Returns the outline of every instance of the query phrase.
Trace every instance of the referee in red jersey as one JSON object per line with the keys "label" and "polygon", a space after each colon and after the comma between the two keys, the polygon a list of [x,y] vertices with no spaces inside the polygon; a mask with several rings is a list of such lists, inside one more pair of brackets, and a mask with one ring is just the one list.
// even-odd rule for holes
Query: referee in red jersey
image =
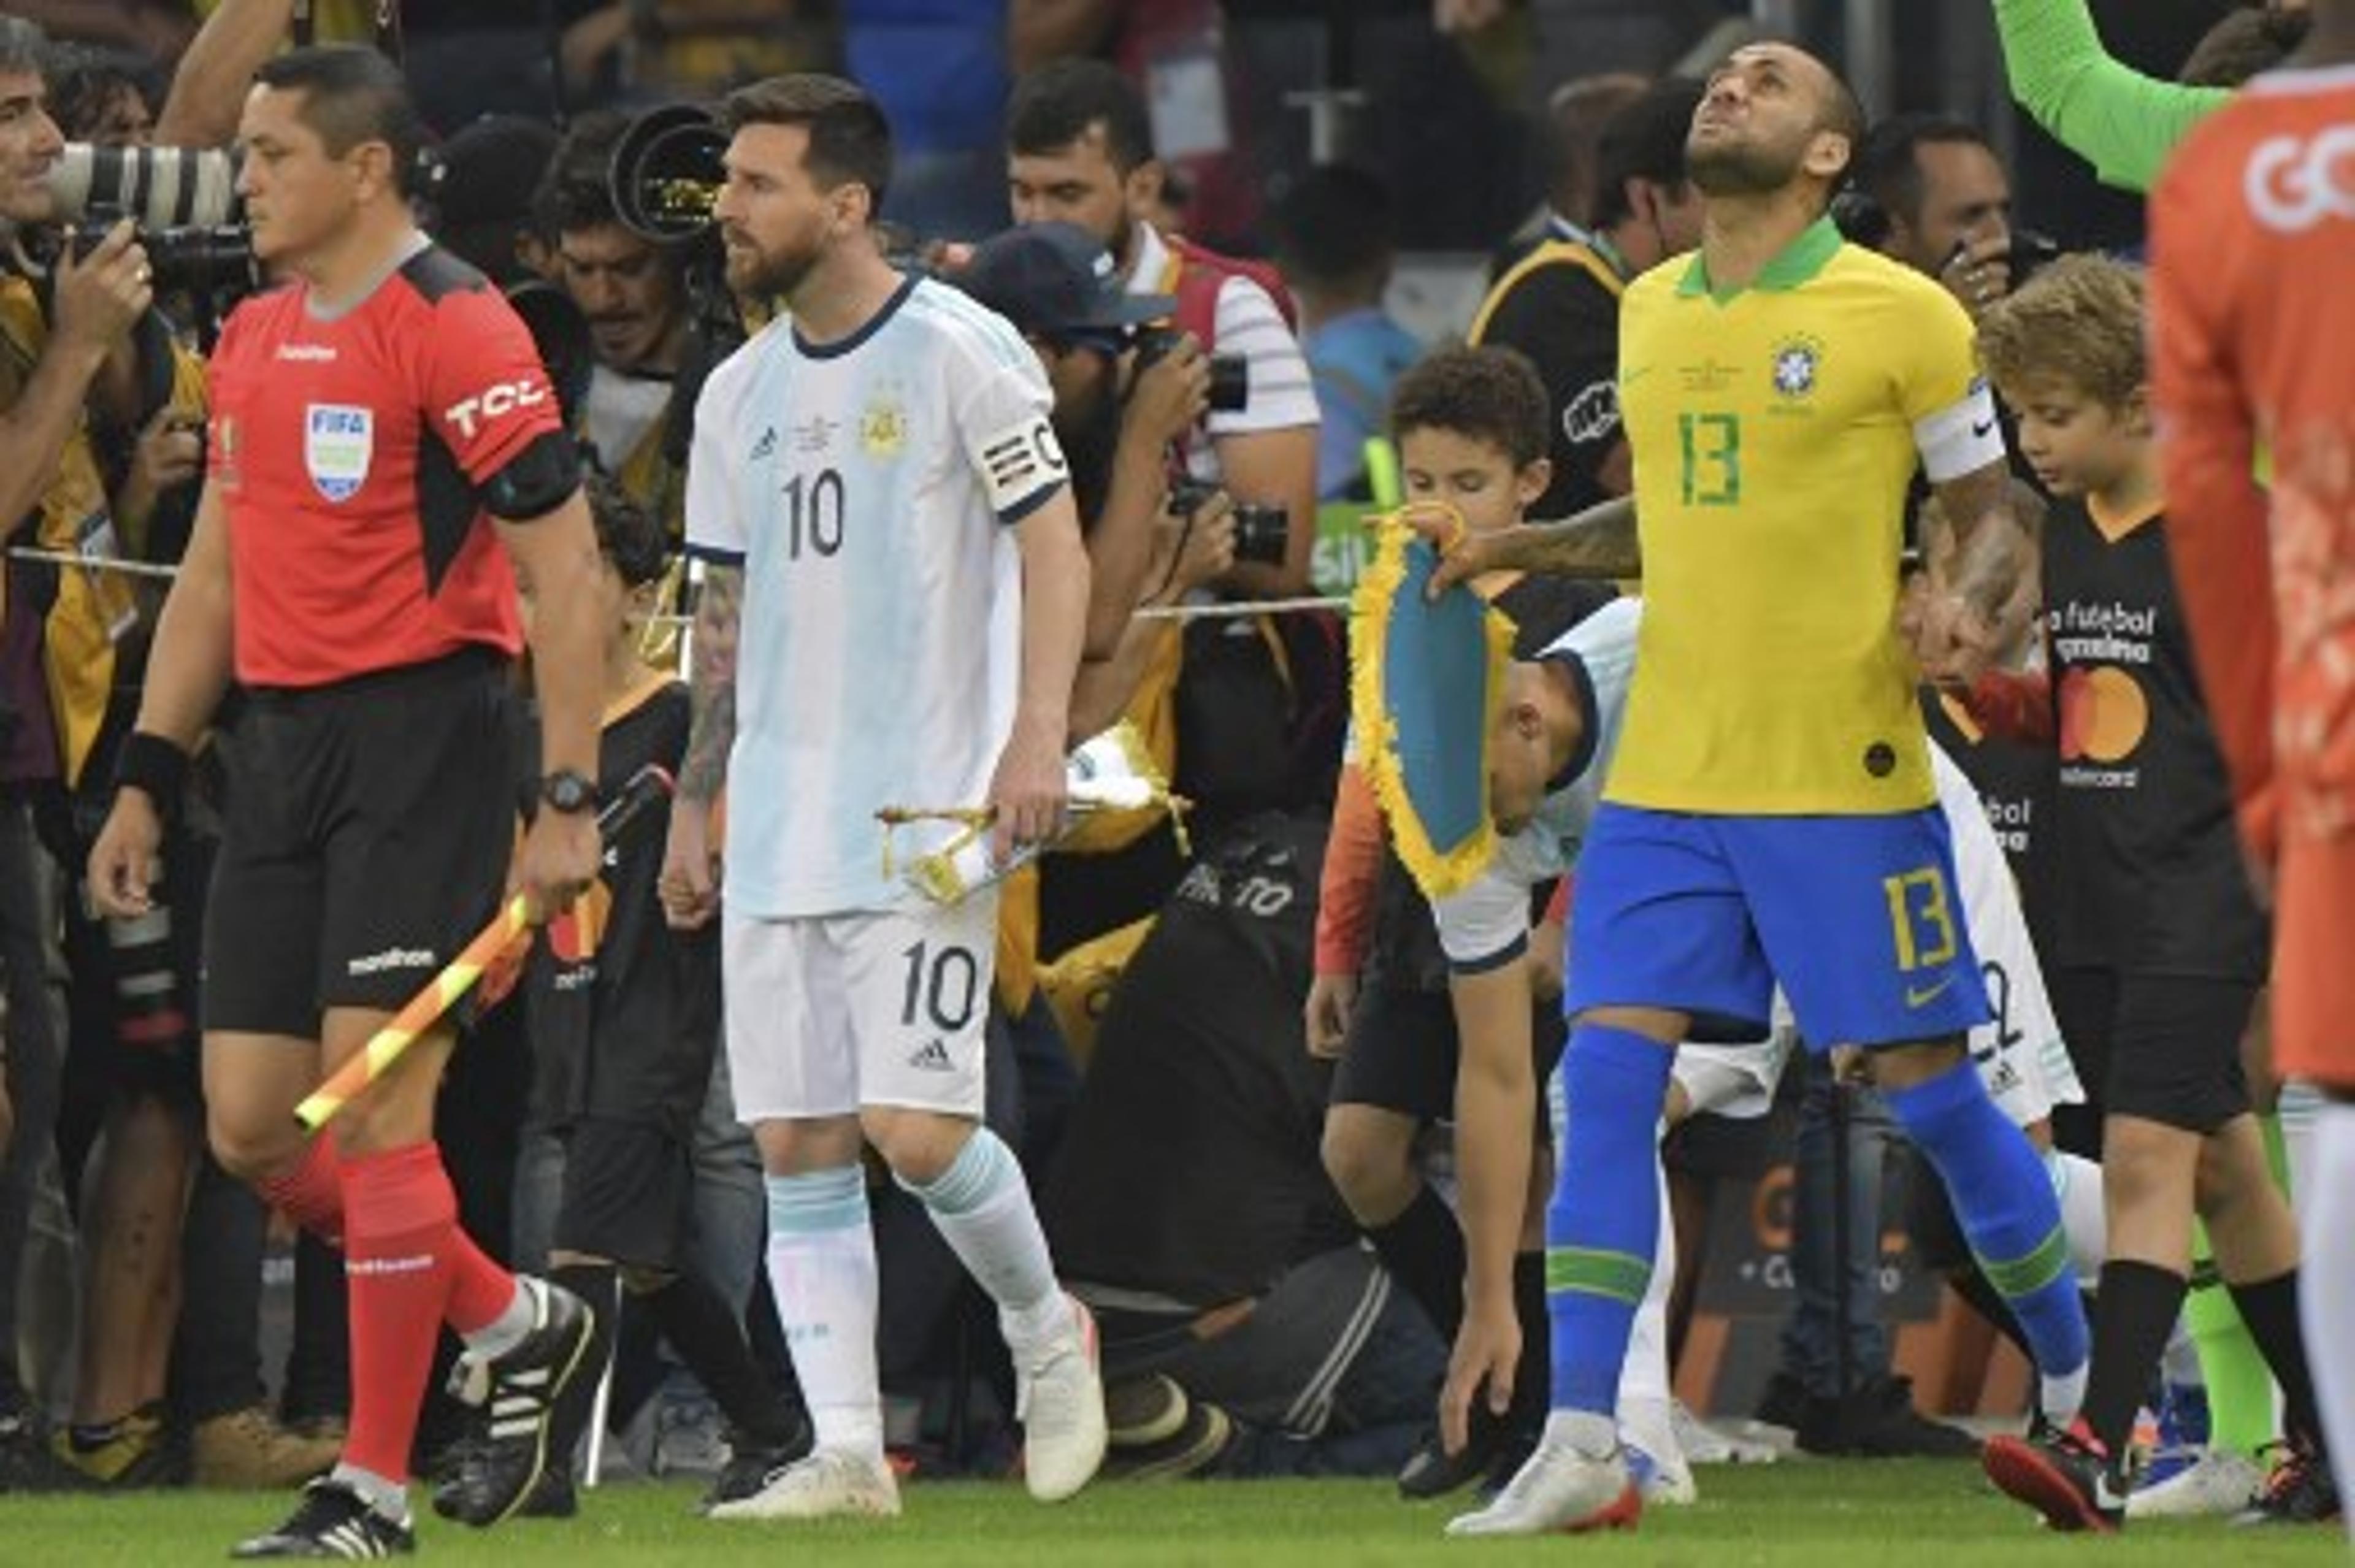
{"label": "referee in red jersey", "polygon": [[441,1324],[451,1324],[487,1377],[486,1429],[455,1489],[458,1517],[485,1526],[514,1511],[545,1467],[547,1414],[591,1336],[589,1309],[567,1292],[508,1274],[466,1238],[432,1134],[433,1098],[453,1036],[432,1031],[314,1141],[302,1137],[293,1108],[495,914],[510,862],[513,807],[506,767],[513,664],[524,646],[515,572],[537,589],[532,640],[547,773],[520,858],[519,885],[543,917],[565,906],[598,872],[594,787],[602,645],[593,588],[600,560],[571,444],[529,335],[493,285],[417,231],[407,199],[421,132],[398,68],[368,49],[302,48],[264,64],[242,112],[240,182],[259,260],[286,285],[245,301],[226,323],[212,366],[208,477],[191,543],[163,613],[135,731],[124,744],[115,805],[92,851],[89,882],[106,914],[142,913],[186,764],[233,678],[248,693],[229,759],[229,808],[205,940],[203,1072],[215,1154],[305,1227],[342,1241],[347,1261],[353,1401],[344,1456],[279,1530],[240,1544],[236,1556],[381,1556],[414,1547],[405,1486],[417,1415]]}

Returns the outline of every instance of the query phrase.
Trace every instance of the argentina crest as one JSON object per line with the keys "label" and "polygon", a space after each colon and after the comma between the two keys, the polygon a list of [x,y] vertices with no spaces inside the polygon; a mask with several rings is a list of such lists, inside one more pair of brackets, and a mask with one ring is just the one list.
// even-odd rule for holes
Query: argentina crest
{"label": "argentina crest", "polygon": [[356,494],[367,479],[372,457],[373,413],[368,408],[346,405],[313,404],[307,406],[304,453],[306,468],[316,489],[329,503],[341,503]]}

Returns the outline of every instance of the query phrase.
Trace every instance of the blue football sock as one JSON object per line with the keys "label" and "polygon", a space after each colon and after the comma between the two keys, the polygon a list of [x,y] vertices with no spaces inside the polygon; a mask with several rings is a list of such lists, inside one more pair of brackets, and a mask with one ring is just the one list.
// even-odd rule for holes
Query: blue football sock
{"label": "blue football sock", "polygon": [[1574,1029],[1561,1067],[1568,1112],[1556,1189],[1547,1212],[1547,1295],[1552,1357],[1552,1408],[1612,1416],[1635,1315],[1647,1287],[1660,1225],[1656,1170],[1657,1126],[1673,1062],[1673,1050],[1629,1030],[1582,1023]]}
{"label": "blue football sock", "polygon": [[1948,1072],[1910,1088],[1883,1091],[1883,1098],[1896,1119],[1944,1180],[1960,1225],[1985,1275],[2009,1305],[2046,1379],[2060,1379],[2083,1370],[2089,1356],[2090,1338],[2055,1192],[2040,1158],[2024,1133],[2010,1122],[1987,1095],[1972,1063],[1962,1060]]}

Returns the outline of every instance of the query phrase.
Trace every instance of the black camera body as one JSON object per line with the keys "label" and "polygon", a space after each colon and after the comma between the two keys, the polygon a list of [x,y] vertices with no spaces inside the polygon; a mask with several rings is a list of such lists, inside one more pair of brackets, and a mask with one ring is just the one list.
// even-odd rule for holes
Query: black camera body
{"label": "black camera body", "polygon": [[[252,249],[250,229],[242,224],[232,222],[138,229],[137,240],[145,254],[154,288],[159,295],[184,294],[200,307],[197,323],[208,347],[218,319],[229,305],[263,287],[264,278]],[[125,217],[137,217],[101,203],[84,208],[68,248],[76,261],[84,260]]]}
{"label": "black camera body", "polygon": [[[1243,356],[1214,354],[1209,357],[1209,379],[1207,406],[1213,411],[1237,411],[1245,407],[1249,400],[1249,362]],[[1136,369],[1140,373],[1160,359],[1175,346],[1181,335],[1174,326],[1157,325],[1137,328],[1134,337]]]}
{"label": "black camera body", "polygon": [[[1289,541],[1289,517],[1287,508],[1280,503],[1263,504],[1237,502],[1233,504],[1231,514],[1234,527],[1234,555],[1236,561],[1277,566],[1284,564]],[[1220,486],[1190,478],[1182,478],[1171,483],[1167,506],[1173,516],[1189,517],[1216,492]]]}
{"label": "black camera body", "polygon": [[251,230],[240,224],[169,228],[140,235],[158,290],[238,299],[261,288],[264,280],[253,251]]}

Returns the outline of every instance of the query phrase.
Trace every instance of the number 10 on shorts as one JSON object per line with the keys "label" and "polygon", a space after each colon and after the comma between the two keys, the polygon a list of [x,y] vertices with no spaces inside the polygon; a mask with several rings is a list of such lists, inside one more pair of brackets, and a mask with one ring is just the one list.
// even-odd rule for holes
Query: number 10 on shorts
{"label": "number 10 on shorts", "polygon": [[1903,973],[1946,964],[1956,956],[1959,945],[1944,874],[1933,865],[1883,879],[1899,968]]}
{"label": "number 10 on shorts", "polygon": [[902,950],[906,966],[900,1023],[909,1028],[929,1027],[950,1034],[969,1024],[980,997],[980,965],[974,954],[963,946],[944,944],[935,950],[929,942],[920,941]]}

